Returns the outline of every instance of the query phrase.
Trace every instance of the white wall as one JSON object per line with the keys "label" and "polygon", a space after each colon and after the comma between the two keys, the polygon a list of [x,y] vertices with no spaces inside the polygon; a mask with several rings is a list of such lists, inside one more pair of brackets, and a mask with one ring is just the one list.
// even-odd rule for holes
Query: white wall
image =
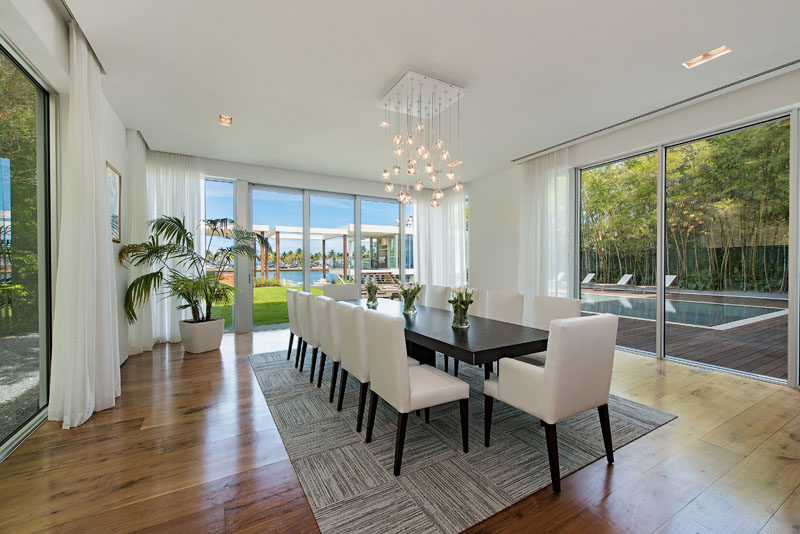
{"label": "white wall", "polygon": [[[105,160],[120,172],[122,176],[122,203],[120,207],[121,243],[115,243],[113,248],[116,258],[122,245],[129,242],[130,230],[127,223],[129,212],[126,205],[129,194],[130,185],[127,179],[127,159],[126,128],[117,114],[105,97],[103,97],[101,110],[103,129],[103,147]],[[120,362],[122,363],[128,358],[128,327],[123,308],[124,297],[127,286],[128,271],[115,261],[116,283],[118,304],[117,308],[119,328]]]}
{"label": "white wall", "polygon": [[470,285],[478,289],[516,291],[518,286],[518,269],[520,226],[520,196],[522,180],[522,167],[513,165],[491,177],[471,182],[466,186],[469,195]]}
{"label": "white wall", "polygon": [[[800,104],[800,70],[795,70],[712,98],[569,146],[569,167],[582,167],[654,148],[659,144],[714,132],[790,109]],[[476,288],[518,290],[518,273],[520,268],[533,268],[533,266],[519,266],[519,244],[520,208],[518,199],[521,190],[522,167],[510,163],[507,168],[469,183],[470,203],[470,282]]]}

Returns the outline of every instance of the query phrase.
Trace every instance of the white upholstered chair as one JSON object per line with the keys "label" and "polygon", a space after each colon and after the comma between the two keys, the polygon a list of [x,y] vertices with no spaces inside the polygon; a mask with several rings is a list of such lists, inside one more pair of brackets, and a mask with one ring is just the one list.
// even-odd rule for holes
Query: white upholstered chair
{"label": "white upholstered chair", "polygon": [[304,367],[305,358],[308,346],[312,347],[312,361],[310,381],[313,383],[314,368],[319,347],[318,332],[313,304],[315,297],[312,293],[304,292],[298,292],[295,297],[296,312],[298,316],[303,339],[303,344],[300,358],[299,367],[301,373]]}
{"label": "white upholstered chair", "polygon": [[[581,304],[579,299],[548,296],[534,296],[532,300],[532,327],[537,329],[549,331],[551,322],[555,320],[581,316]],[[537,365],[544,365],[547,354],[547,350],[542,352],[521,356],[516,359]]]}
{"label": "white upholstered chair", "polygon": [[333,363],[333,367],[329,399],[329,402],[333,402],[335,386],[340,364],[339,335],[340,331],[336,323],[335,308],[336,301],[330,297],[322,296],[318,296],[313,301],[315,309],[317,329],[320,346],[320,359],[317,383],[317,388],[321,387],[326,359],[330,358]]}
{"label": "white upholstered chair", "polygon": [[598,410],[607,459],[610,464],[614,462],[608,408],[608,401],[617,331],[618,317],[608,313],[591,316],[556,320],[551,323],[548,341],[548,356],[543,368],[510,358],[502,358],[499,362],[499,376],[484,381],[485,411],[485,445],[489,447],[493,404],[494,399],[504,402],[540,419],[545,429],[553,491],[560,493],[560,476],[556,424],[572,416],[593,408]]}
{"label": "white upholstered chair", "polygon": [[421,284],[420,287],[420,291],[417,295],[416,300],[416,304],[423,305],[427,304],[426,303],[425,298],[426,300],[427,287],[425,284]]}
{"label": "white upholstered chair", "polygon": [[287,288],[286,292],[287,304],[287,311],[289,319],[289,323],[290,335],[287,356],[287,360],[291,360],[291,355],[293,342],[295,335],[298,339],[297,347],[296,366],[299,359],[300,349],[302,342],[302,337],[300,333],[298,321],[296,316],[295,305],[295,296],[298,290]]}
{"label": "white upholstered chair", "polygon": [[342,300],[357,300],[361,298],[361,284],[348,283],[346,284],[325,284],[323,287],[323,295],[331,298],[337,301]]}
{"label": "white upholstered chair", "polygon": [[425,409],[427,422],[430,407],[459,400],[460,407],[463,450],[468,453],[468,408],[469,384],[428,365],[408,367],[403,318],[382,314],[374,310],[365,310],[364,315],[364,324],[369,365],[371,394],[365,443],[371,442],[378,400],[379,396],[398,411],[398,417],[394,464],[394,473],[397,477],[400,472],[408,415],[411,411]]}
{"label": "white upholstered chair", "polygon": [[425,301],[425,305],[429,307],[433,307],[445,310],[450,310],[451,306],[448,302],[450,298],[451,288],[444,286],[429,285],[426,289]]}
{"label": "white upholstered chair", "polygon": [[[363,317],[364,309],[360,306],[345,302],[338,302],[334,304],[335,312],[335,326],[342,334],[339,339],[339,353],[342,369],[337,408],[341,412],[348,376],[351,375],[359,381],[360,387],[357,417],[357,431],[361,432],[366,396],[370,380],[369,366]],[[406,365],[410,367],[420,365],[417,360],[407,357]]]}
{"label": "white upholstered chair", "polygon": [[470,306],[468,311],[468,315],[472,315],[480,317],[486,317],[485,313],[486,313],[485,305],[486,297],[486,293],[485,291],[473,288],[469,288],[472,292],[472,298],[473,302]]}
{"label": "white upholstered chair", "polygon": [[490,290],[485,294],[484,316],[490,319],[515,324],[522,324],[524,298],[522,294],[513,292]]}

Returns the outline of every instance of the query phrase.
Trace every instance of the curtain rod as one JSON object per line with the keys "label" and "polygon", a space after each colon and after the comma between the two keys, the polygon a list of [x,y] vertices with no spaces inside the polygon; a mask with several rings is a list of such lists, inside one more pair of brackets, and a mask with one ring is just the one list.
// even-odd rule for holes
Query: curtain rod
{"label": "curtain rod", "polygon": [[98,64],[101,74],[106,75],[107,73],[103,65],[89,40],[86,36],[76,18],[67,4],[65,0],[58,0],[55,4],[56,8],[60,11],[62,16],[66,21],[68,23],[75,23],[81,30],[83,32],[90,50]]}

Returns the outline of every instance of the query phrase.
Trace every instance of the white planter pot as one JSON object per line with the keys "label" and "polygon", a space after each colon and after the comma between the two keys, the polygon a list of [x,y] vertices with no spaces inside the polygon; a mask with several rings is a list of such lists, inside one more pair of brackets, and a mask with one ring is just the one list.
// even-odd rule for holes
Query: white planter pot
{"label": "white planter pot", "polygon": [[205,322],[196,323],[184,321],[180,321],[179,327],[185,352],[192,353],[201,353],[216,350],[220,348],[224,327],[224,319],[220,318]]}

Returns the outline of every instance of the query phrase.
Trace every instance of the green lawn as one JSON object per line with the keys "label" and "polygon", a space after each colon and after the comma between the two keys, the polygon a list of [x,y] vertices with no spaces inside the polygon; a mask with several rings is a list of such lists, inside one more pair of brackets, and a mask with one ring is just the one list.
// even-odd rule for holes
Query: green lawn
{"label": "green lawn", "polygon": [[[286,303],[286,287],[264,287],[254,289],[254,315],[253,320],[255,326],[284,323],[288,323],[288,315]],[[225,328],[228,329],[232,328],[232,306],[214,306],[212,309],[212,318],[225,318]],[[311,292],[317,295],[322,295],[322,290],[318,288],[311,288]]]}

